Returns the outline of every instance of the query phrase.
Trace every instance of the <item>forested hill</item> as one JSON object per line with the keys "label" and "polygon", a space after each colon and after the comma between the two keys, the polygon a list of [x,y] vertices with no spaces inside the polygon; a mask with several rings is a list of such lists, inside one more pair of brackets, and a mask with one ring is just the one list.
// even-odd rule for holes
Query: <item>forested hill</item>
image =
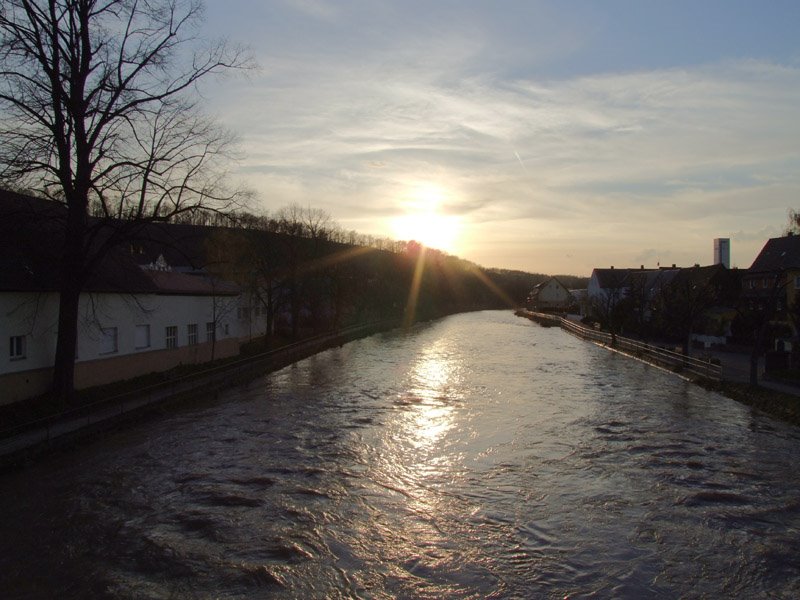
{"label": "forested hill", "polygon": [[[393,242],[385,249],[333,240],[324,229],[315,233],[308,229],[202,226],[186,224],[161,224],[149,226],[139,240],[129,246],[139,264],[148,264],[163,256],[169,266],[195,272],[206,271],[220,278],[237,282],[277,327],[291,327],[293,334],[310,330],[317,331],[388,318],[423,320],[462,311],[521,306],[534,285],[546,279],[546,275],[495,269],[487,270],[465,260],[410,242]],[[580,279],[566,277],[561,280],[568,286]]]}

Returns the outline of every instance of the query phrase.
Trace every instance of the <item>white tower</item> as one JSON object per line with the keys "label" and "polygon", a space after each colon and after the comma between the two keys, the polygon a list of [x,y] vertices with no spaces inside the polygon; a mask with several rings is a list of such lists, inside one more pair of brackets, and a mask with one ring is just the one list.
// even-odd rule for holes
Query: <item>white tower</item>
{"label": "white tower", "polygon": [[730,238],[716,238],[714,241],[714,255],[713,264],[723,264],[726,268],[730,268]]}

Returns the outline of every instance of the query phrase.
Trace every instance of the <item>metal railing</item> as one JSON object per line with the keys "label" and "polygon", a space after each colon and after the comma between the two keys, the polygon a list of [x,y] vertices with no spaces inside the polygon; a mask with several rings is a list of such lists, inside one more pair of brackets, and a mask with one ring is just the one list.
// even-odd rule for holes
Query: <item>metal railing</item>
{"label": "metal railing", "polygon": [[621,336],[612,336],[610,333],[581,325],[563,317],[545,313],[534,313],[530,311],[524,311],[523,315],[534,320],[557,321],[563,329],[577,336],[615,349],[652,364],[663,367],[691,378],[701,378],[717,381],[721,380],[722,365],[707,359],[693,357],[661,347]]}
{"label": "metal railing", "polygon": [[215,393],[222,388],[254,378],[270,369],[283,367],[320,350],[396,326],[394,321],[380,321],[348,328],[316,336],[261,353],[112,396],[65,411],[60,414],[30,421],[0,430],[0,456],[8,455],[65,436],[120,417],[142,408],[162,401],[196,393],[200,389]]}

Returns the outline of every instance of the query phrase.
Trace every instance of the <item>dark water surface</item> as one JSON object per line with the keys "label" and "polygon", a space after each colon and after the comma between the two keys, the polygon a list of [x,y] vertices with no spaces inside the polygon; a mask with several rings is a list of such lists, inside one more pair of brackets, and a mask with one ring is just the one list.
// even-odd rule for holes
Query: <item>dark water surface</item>
{"label": "dark water surface", "polygon": [[695,598],[800,598],[800,431],[660,371],[503,311],[458,315],[402,333],[377,335],[316,356],[213,399],[181,409],[0,479],[0,595],[4,598],[354,598]]}

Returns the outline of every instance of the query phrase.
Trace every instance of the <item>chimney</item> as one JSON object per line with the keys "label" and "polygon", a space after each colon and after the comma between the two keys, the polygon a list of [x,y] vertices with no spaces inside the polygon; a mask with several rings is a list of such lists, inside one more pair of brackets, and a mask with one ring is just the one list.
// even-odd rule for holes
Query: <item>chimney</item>
{"label": "chimney", "polygon": [[644,265],[640,265],[640,270],[644,270]]}
{"label": "chimney", "polygon": [[613,264],[610,268],[612,271],[614,268]]}
{"label": "chimney", "polygon": [[672,265],[672,269],[675,269],[676,268],[676,264],[674,262]]}

